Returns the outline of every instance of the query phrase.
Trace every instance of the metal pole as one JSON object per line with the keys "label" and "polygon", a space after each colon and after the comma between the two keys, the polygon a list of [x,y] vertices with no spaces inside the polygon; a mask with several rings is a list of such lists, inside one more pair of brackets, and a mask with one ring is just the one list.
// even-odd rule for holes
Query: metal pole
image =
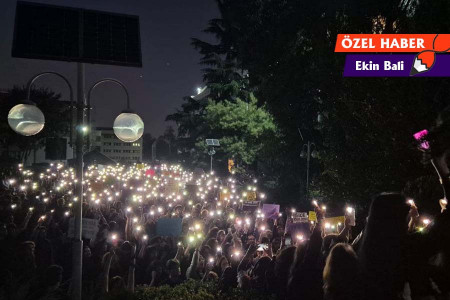
{"label": "metal pole", "polygon": [[213,155],[211,155],[210,158],[210,170],[211,174],[213,170],[212,163],[213,165]]}
{"label": "metal pole", "polygon": [[[93,84],[91,88],[89,90],[87,96],[87,122],[89,129],[92,127],[91,126],[91,108],[92,110],[91,101],[91,95],[94,89],[101,84],[109,82],[114,83],[122,87],[125,92],[126,96],[126,111],[129,112],[131,111],[130,102],[130,97],[127,89],[125,85],[120,81],[116,79],[112,78],[106,78],[100,80]],[[91,151],[91,130],[90,130],[89,130],[87,140],[87,151]],[[170,143],[169,146],[170,148]]]}
{"label": "metal pole", "polygon": [[307,146],[307,167],[306,184],[306,200],[309,201],[309,173],[310,163],[310,159],[311,151],[310,153],[311,148],[311,144],[310,141],[308,141]]}
{"label": "metal pole", "polygon": [[74,223],[74,233],[75,233],[73,245],[73,255],[72,278],[72,300],[81,300],[82,294],[82,256],[83,250],[82,231],[82,214],[83,192],[83,144],[84,135],[82,129],[84,125],[85,93],[85,67],[83,63],[77,63],[77,125],[76,154],[76,177],[77,181],[76,188],[77,189],[76,194],[78,198],[75,204],[74,211],[75,222]]}

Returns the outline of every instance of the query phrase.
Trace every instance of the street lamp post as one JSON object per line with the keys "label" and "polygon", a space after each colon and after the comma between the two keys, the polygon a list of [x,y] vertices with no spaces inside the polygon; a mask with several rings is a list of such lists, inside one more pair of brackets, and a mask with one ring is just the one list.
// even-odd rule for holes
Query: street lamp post
{"label": "street lamp post", "polygon": [[212,147],[211,147],[208,152],[208,153],[210,156],[210,172],[214,171],[213,170],[213,156],[216,152],[214,148]]}
{"label": "street lamp post", "polygon": [[[124,85],[118,80],[109,78],[98,81],[90,88],[88,96],[88,106],[86,105],[85,88],[85,67],[83,63],[77,63],[77,102],[76,106],[77,110],[76,135],[76,179],[75,190],[76,200],[74,206],[74,233],[71,288],[72,292],[72,299],[80,300],[82,296],[82,255],[83,251],[82,230],[83,177],[83,154],[84,138],[86,131],[85,122],[85,109],[90,106],[91,91],[100,84],[106,82],[112,82],[118,84],[125,90],[127,103],[127,108],[116,119],[114,123],[114,132],[117,137],[123,141],[128,142],[132,142],[139,139],[143,135],[144,125],[142,119],[130,109],[130,103],[128,91]],[[70,135],[70,144],[72,147],[72,134],[73,116],[72,109],[74,108],[73,91],[72,87],[67,78],[60,74],[55,72],[43,72],[32,77],[27,86],[27,98],[24,104],[19,104],[12,108],[8,115],[8,122],[13,130],[20,134],[27,136],[36,134],[40,132],[44,126],[45,120],[43,113],[30,100],[32,84],[39,78],[45,75],[55,75],[63,79],[69,87],[70,93],[70,112],[71,116]],[[90,125],[90,112],[88,118]]]}
{"label": "street lamp post", "polygon": [[315,159],[318,155],[317,151],[315,149],[311,151],[312,147],[316,148],[315,144],[309,141],[307,143],[303,145],[300,155],[301,158],[306,158],[307,162],[306,177],[306,199],[308,202],[309,198],[309,179],[310,167],[310,163],[311,157]]}
{"label": "street lamp post", "polygon": [[[83,246],[82,235],[82,223],[83,175],[83,142],[84,134],[83,130],[84,124],[85,96],[84,98],[84,65],[80,63],[78,65],[78,79],[77,102],[77,120],[76,127],[77,131],[76,148],[76,174],[77,180],[75,185],[76,191],[75,193],[77,200],[74,206],[74,230],[72,278],[72,297],[75,299],[81,299],[82,269],[82,250]],[[31,88],[34,82],[40,77],[48,75],[55,75],[63,79],[69,88],[70,92],[70,115],[71,119],[70,126],[70,138],[69,136],[70,145],[73,146],[72,137],[72,133],[73,117],[72,110],[74,106],[73,93],[73,89],[68,79],[64,76],[56,72],[41,72],[31,78],[27,85],[27,96],[26,103],[31,103]],[[35,130],[33,134],[37,134],[40,130]],[[24,123],[30,122],[31,121],[26,119]],[[15,129],[13,128],[15,131],[20,132]]]}
{"label": "street lamp post", "polygon": [[[92,92],[95,88],[101,84],[109,82],[114,83],[120,86],[125,91],[126,97],[126,109],[115,119],[114,124],[114,132],[117,137],[121,140],[127,142],[133,142],[139,139],[143,134],[144,124],[141,118],[135,113],[131,110],[130,103],[130,99],[128,91],[125,85],[120,81],[116,79],[110,78],[107,78],[100,80],[93,84],[88,93],[87,104],[88,109],[87,116],[89,128],[91,125],[91,117],[90,110],[92,109],[91,102],[91,96]],[[90,146],[91,142],[89,133],[88,144],[88,150],[90,150]]]}
{"label": "street lamp post", "polygon": [[206,144],[209,148],[208,153],[210,156],[210,172],[213,172],[212,164],[213,162],[213,156],[216,152],[214,148],[215,147],[219,147],[220,145],[220,143],[218,139],[206,139]]}

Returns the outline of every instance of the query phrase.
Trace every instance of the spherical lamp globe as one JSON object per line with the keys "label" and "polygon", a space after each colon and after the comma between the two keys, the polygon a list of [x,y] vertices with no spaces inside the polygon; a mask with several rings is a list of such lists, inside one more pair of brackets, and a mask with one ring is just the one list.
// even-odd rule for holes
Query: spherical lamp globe
{"label": "spherical lamp globe", "polygon": [[45,123],[45,119],[44,115],[40,109],[34,105],[30,104],[18,104],[11,109],[8,114],[8,123],[13,130],[18,133],[25,136],[30,136],[35,135],[41,131],[44,127]]}
{"label": "spherical lamp globe", "polygon": [[121,140],[125,142],[133,142],[139,139],[143,135],[144,129],[144,124],[141,118],[137,114],[128,112],[123,112],[115,119],[113,127],[114,132],[117,137]]}

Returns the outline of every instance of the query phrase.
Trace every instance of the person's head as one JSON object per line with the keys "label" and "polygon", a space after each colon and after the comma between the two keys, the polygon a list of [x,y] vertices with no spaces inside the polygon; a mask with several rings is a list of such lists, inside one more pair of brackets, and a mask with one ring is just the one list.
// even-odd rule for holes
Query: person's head
{"label": "person's head", "polygon": [[255,243],[255,236],[251,234],[247,236],[247,243],[246,241],[247,246],[248,246]]}
{"label": "person's head", "polygon": [[218,265],[220,269],[220,274],[222,274],[226,268],[230,266],[228,259],[224,256],[222,256],[219,260]]}
{"label": "person's head", "polygon": [[[293,264],[296,247],[290,246],[281,251],[277,256],[275,260],[274,269],[274,275],[276,279],[276,286],[277,294],[280,295],[285,295],[287,283],[288,282],[290,267]],[[282,296],[279,298],[283,298]]]}
{"label": "person's head", "polygon": [[265,278],[267,272],[271,270],[272,266],[272,262],[271,258],[267,257],[261,257],[255,265],[252,271],[252,272],[251,276],[256,279],[262,283],[264,282]]}
{"label": "person's head", "polygon": [[163,265],[161,261],[160,260],[157,260],[153,261],[150,265],[150,267],[152,271],[157,271],[155,272],[159,275],[162,274],[163,270]]}
{"label": "person's head", "polygon": [[[284,234],[284,230],[285,232],[284,226],[281,226],[280,222],[279,224],[278,222],[277,231],[278,236],[283,236]],[[280,217],[279,221],[281,219]]]}
{"label": "person's head", "polygon": [[329,234],[324,237],[322,243],[322,254],[324,258],[328,256],[329,253],[333,247],[335,245],[338,243],[342,243],[347,241],[341,239],[338,234],[336,234],[332,233],[334,234]]}
{"label": "person's head", "polygon": [[36,231],[37,231],[37,240],[41,240],[46,239],[47,233],[46,228],[43,226],[39,226]]}
{"label": "person's head", "polygon": [[[403,289],[405,279],[404,266],[405,246],[408,224],[407,216],[409,211],[409,207],[405,197],[399,193],[382,193],[375,197],[372,201],[362,239],[358,252],[362,268],[371,283],[372,288],[371,292],[379,293],[379,297],[389,297],[392,293],[396,293]],[[383,273],[383,277],[378,275]]]}
{"label": "person's head", "polygon": [[61,266],[57,265],[51,265],[46,269],[45,274],[45,278],[46,286],[49,287],[57,288],[59,287],[62,280],[63,269]]}
{"label": "person's head", "polygon": [[147,246],[145,250],[144,256],[144,260],[146,263],[150,263],[152,261],[156,260],[158,256],[159,251],[157,246]]}
{"label": "person's head", "polygon": [[166,265],[166,269],[170,278],[176,278],[180,276],[181,274],[180,264],[177,260],[173,259],[171,259],[167,261]]}
{"label": "person's head", "polygon": [[219,246],[218,242],[215,238],[211,238],[207,241],[206,245],[208,245],[209,246],[211,250],[216,249],[217,249],[218,245]]}
{"label": "person's head", "polygon": [[109,223],[109,231],[112,232],[117,231],[119,229],[117,223],[118,222],[112,221],[110,222]]}
{"label": "person's head", "polygon": [[203,209],[200,214],[200,217],[205,220],[206,219],[207,219],[209,215],[209,211],[205,209]]}
{"label": "person's head", "polygon": [[192,208],[192,216],[195,218],[200,216],[201,209],[201,205],[202,204],[199,203],[195,204]]}
{"label": "person's head", "polygon": [[213,253],[211,247],[207,245],[205,245],[201,247],[200,252],[201,256],[204,256],[202,257],[207,258],[213,255]]}
{"label": "person's head", "polygon": [[270,240],[267,236],[264,236],[260,238],[260,243],[263,244],[269,244]]}
{"label": "person's head", "polygon": [[281,238],[279,237],[275,237],[272,241],[272,249],[275,254],[280,248],[281,244]]}
{"label": "person's head", "polygon": [[125,282],[122,277],[118,276],[114,276],[114,277],[110,279],[109,288],[110,293],[114,294],[118,294],[124,291],[126,286],[125,283]]}
{"label": "person's head", "polygon": [[350,245],[342,243],[337,243],[331,250],[326,260],[326,263],[323,271],[324,293],[327,299],[343,300],[346,299],[357,299],[360,294],[361,290],[360,282],[361,278],[359,261],[355,253]]}
{"label": "person's head", "polygon": [[177,205],[174,209],[174,214],[175,212],[176,216],[181,217],[183,212],[183,207],[181,205]]}
{"label": "person's head", "polygon": [[305,257],[307,246],[307,244],[303,243],[296,245],[296,249],[295,250],[293,263],[291,265],[289,275],[289,282],[292,282],[301,272],[301,267]]}
{"label": "person's head", "polygon": [[87,246],[84,247],[83,256],[85,258],[90,258],[92,255],[91,249]]}
{"label": "person's head", "polygon": [[214,238],[216,237],[218,232],[219,232],[219,228],[217,227],[212,227],[209,231],[207,237],[210,238]]}
{"label": "person's head", "polygon": [[34,260],[35,243],[31,241],[24,241],[20,246],[18,250],[19,257],[23,258],[27,260]]}
{"label": "person's head", "polygon": [[224,230],[219,230],[217,233],[216,238],[217,242],[221,244],[224,240],[226,235]]}
{"label": "person's head", "polygon": [[210,271],[207,276],[206,279],[208,281],[217,282],[219,278],[218,274],[214,272]]}

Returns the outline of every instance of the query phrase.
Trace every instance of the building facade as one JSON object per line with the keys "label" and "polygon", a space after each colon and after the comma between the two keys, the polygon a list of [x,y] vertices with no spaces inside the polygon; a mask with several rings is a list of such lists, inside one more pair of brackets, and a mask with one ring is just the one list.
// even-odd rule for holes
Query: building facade
{"label": "building facade", "polygon": [[93,128],[91,136],[91,150],[95,150],[101,153],[111,159],[117,162],[124,163],[138,163],[142,161],[142,157],[143,143],[142,137],[138,140],[134,142],[130,143],[124,142],[118,139],[114,133],[113,128],[105,127],[97,127]]}

